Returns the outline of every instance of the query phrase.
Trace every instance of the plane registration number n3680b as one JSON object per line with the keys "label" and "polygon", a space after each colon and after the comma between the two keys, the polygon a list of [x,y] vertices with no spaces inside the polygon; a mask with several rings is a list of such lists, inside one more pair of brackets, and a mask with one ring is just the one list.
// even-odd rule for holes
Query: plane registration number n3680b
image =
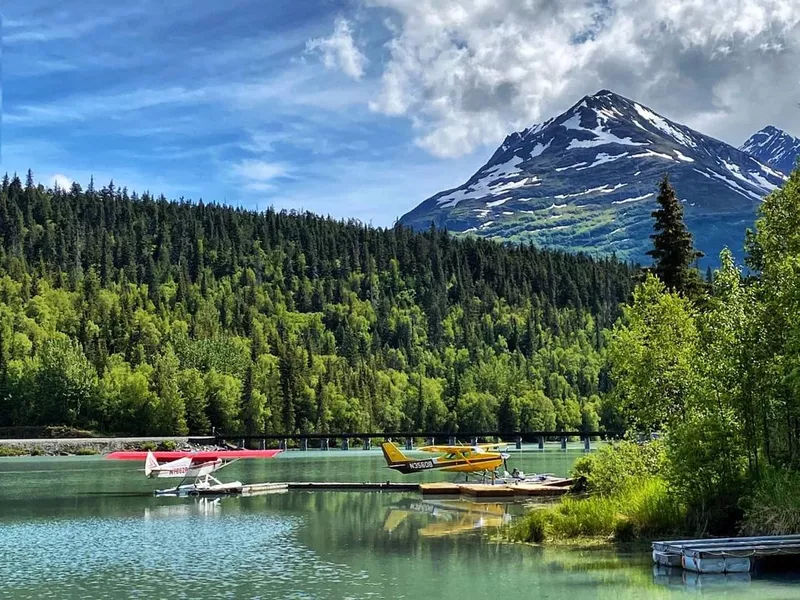
{"label": "plane registration number n3680b", "polygon": [[431,460],[425,460],[409,463],[409,468],[413,470],[417,470],[428,469],[434,468],[434,462]]}

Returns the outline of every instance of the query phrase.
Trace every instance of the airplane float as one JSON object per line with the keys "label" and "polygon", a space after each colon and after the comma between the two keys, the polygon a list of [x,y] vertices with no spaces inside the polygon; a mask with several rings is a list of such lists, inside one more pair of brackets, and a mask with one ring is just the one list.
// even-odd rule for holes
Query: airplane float
{"label": "airplane float", "polygon": [[[144,475],[149,478],[181,478],[181,482],[175,487],[156,491],[155,495],[190,496],[197,496],[201,494],[224,494],[239,493],[244,485],[238,481],[222,483],[211,474],[241,459],[268,459],[278,454],[282,450],[245,450],[196,451],[119,451],[110,453],[106,458],[114,460],[144,460]],[[195,479],[192,483],[184,484],[185,480]]]}
{"label": "airplane float", "polygon": [[420,447],[417,451],[439,455],[434,457],[420,459],[408,457],[392,442],[384,442],[381,447],[388,467],[405,474],[414,473],[430,470],[440,470],[446,472],[456,472],[465,474],[467,480],[470,473],[481,473],[484,480],[490,475],[494,480],[498,468],[505,465],[505,461],[509,458],[509,454],[500,450],[507,448],[507,444],[483,444],[470,446],[452,445],[435,445]]}

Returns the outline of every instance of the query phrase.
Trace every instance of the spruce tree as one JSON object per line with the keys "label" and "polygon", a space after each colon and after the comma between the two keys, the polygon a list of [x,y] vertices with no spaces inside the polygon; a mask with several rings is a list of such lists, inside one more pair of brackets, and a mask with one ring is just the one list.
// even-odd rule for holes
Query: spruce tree
{"label": "spruce tree", "polygon": [[704,255],[693,247],[692,237],[683,220],[683,208],[676,196],[667,176],[665,175],[660,185],[657,201],[661,207],[651,214],[655,219],[653,241],[653,249],[647,253],[654,259],[653,271],[669,289],[687,296],[694,296],[701,287],[700,275],[693,263]]}

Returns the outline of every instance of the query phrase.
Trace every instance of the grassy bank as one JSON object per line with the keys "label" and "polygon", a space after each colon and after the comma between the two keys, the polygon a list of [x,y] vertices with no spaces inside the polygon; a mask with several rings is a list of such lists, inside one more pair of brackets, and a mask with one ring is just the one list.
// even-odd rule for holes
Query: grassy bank
{"label": "grassy bank", "polygon": [[669,491],[668,484],[661,474],[664,470],[664,452],[661,442],[642,443],[622,442],[602,449],[578,459],[572,469],[572,476],[585,478],[587,495],[579,497],[566,497],[557,503],[535,508],[508,529],[508,537],[513,540],[532,542],[584,540],[588,538],[605,541],[632,541],[637,539],[675,534],[685,526],[686,509]]}
{"label": "grassy bank", "polygon": [[656,477],[650,477],[631,482],[623,489],[609,495],[596,493],[586,497],[561,499],[558,503],[533,509],[509,528],[508,535],[511,540],[530,542],[569,541],[593,538],[608,541],[628,542],[638,539],[669,535],[680,531],[685,519],[685,509],[670,497],[665,481]]}

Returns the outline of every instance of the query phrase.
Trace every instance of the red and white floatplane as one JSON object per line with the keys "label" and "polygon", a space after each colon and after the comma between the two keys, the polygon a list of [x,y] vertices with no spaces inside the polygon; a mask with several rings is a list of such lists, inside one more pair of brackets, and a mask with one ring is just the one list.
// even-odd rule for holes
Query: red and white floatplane
{"label": "red and white floatplane", "polygon": [[[232,450],[177,451],[116,451],[107,455],[107,459],[136,461],[144,460],[144,475],[149,478],[181,478],[181,482],[175,487],[156,491],[155,495],[182,496],[197,496],[203,494],[234,494],[242,492],[243,484],[238,481],[222,483],[211,474],[241,459],[269,459],[278,454],[282,450],[250,450],[238,449]],[[190,483],[184,483],[188,480],[194,480]]]}

